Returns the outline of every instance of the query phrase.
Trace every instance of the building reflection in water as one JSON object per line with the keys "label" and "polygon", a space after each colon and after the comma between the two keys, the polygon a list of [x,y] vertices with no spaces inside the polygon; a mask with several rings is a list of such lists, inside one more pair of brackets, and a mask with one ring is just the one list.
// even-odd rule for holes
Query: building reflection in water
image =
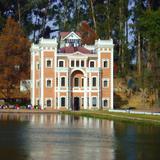
{"label": "building reflection in water", "polygon": [[46,159],[48,160],[53,159],[57,159],[59,160],[64,159],[68,160],[69,159],[77,159],[75,160],[82,159],[80,160],[91,159],[103,160],[107,159],[110,160],[114,159],[114,122],[105,120],[96,119],[85,117],[74,116],[59,114],[15,114],[0,114],[0,120],[12,121],[12,120],[25,122],[26,121],[28,122],[27,129],[28,139],[23,141],[28,141],[30,149],[29,157],[32,159]]}

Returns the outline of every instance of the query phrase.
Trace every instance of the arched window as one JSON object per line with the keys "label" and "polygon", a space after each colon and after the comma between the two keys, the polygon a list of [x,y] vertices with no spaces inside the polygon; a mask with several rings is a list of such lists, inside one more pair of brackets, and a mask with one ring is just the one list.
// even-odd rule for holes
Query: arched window
{"label": "arched window", "polygon": [[74,86],[77,87],[79,86],[79,78],[75,78],[74,81]]}
{"label": "arched window", "polygon": [[65,77],[62,77],[61,80],[61,86],[64,87],[65,85]]}

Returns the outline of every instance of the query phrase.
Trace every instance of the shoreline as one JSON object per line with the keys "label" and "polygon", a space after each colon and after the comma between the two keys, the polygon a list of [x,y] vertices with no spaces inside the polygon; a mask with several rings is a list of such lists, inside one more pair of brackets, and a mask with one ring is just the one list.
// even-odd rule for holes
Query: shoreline
{"label": "shoreline", "polygon": [[20,110],[12,109],[2,109],[4,110],[0,110],[0,113],[10,113],[27,114],[58,114],[56,113],[62,114],[78,116],[88,117],[101,119],[112,120],[118,121],[121,122],[137,123],[138,124],[156,125],[160,126],[160,116],[158,115],[139,114],[138,114],[126,112],[116,112],[100,110],[92,111],[94,110],[83,110],[77,111],[59,110],[36,110],[18,109]]}
{"label": "shoreline", "polygon": [[103,119],[109,120],[113,120],[121,122],[126,122],[131,123],[151,125],[156,125],[160,126],[160,116],[158,115],[154,115],[140,114],[124,113],[113,112],[105,111],[93,111],[85,110],[83,111],[61,111],[62,114],[67,114],[71,115],[87,117]]}
{"label": "shoreline", "polygon": [[62,111],[58,110],[35,110],[21,109],[18,110],[14,109],[2,109],[1,108],[0,113],[37,113],[38,115],[38,113],[42,114],[51,113],[59,113]]}

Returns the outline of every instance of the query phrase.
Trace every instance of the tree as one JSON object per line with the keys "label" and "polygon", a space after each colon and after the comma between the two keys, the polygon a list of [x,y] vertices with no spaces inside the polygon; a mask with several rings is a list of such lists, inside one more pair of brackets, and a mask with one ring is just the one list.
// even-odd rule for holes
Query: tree
{"label": "tree", "polygon": [[89,44],[94,44],[94,43],[97,38],[97,36],[94,30],[91,28],[90,27],[86,21],[83,21],[81,24],[79,31],[80,31],[82,39],[82,44],[86,44],[91,45]]}
{"label": "tree", "polygon": [[19,87],[20,81],[21,80],[25,79],[29,79],[29,69],[30,65],[29,54],[30,43],[26,37],[25,36],[20,26],[20,24],[16,23],[13,19],[9,17],[7,20],[6,24],[2,31],[0,35],[0,78],[0,90],[5,98],[9,98],[11,95],[11,91]]}
{"label": "tree", "polygon": [[[149,74],[151,80],[148,82],[150,88],[154,88],[155,98],[158,102],[160,98],[160,89],[159,85],[160,81],[160,36],[159,38],[160,32],[160,10],[155,11],[149,10],[148,10],[140,17],[139,28],[139,29],[147,45],[147,49],[146,62],[145,66],[146,70]],[[142,78],[145,80],[145,78],[148,79],[148,73],[147,76]]]}

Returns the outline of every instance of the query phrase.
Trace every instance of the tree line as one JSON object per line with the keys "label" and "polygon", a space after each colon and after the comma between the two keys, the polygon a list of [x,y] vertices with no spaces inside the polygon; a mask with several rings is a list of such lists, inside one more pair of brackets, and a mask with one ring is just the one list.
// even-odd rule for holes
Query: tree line
{"label": "tree line", "polygon": [[[0,24],[1,36],[3,36],[3,31],[8,17],[12,17],[19,25],[28,39],[33,42],[37,42],[40,37],[52,38],[61,31],[80,31],[83,35],[83,42],[85,43],[92,44],[96,38],[107,39],[113,38],[115,44],[114,51],[114,61],[118,68],[115,74],[116,77],[121,77],[132,76],[137,80],[138,84],[141,88],[147,88],[153,91],[158,102],[160,95],[160,88],[159,83],[160,79],[159,75],[160,71],[160,33],[160,0],[68,0],[25,0],[0,0]],[[0,49],[0,55],[2,52]]]}

